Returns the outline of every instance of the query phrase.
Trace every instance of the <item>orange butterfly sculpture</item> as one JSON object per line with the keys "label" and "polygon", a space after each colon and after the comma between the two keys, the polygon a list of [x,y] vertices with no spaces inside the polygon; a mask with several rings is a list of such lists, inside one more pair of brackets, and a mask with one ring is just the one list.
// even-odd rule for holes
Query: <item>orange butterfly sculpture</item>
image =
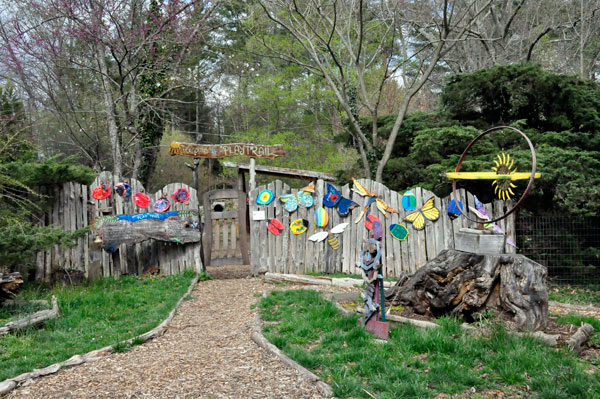
{"label": "orange butterfly sculpture", "polygon": [[387,212],[391,214],[394,213],[398,214],[399,212],[388,205],[376,194],[368,190],[357,181],[356,179],[352,178],[354,186],[352,190],[361,196],[365,196],[370,197],[366,205],[358,216],[353,222],[358,223],[360,220],[368,210],[371,204],[375,202],[378,209],[384,214],[385,218],[389,217],[388,216]]}

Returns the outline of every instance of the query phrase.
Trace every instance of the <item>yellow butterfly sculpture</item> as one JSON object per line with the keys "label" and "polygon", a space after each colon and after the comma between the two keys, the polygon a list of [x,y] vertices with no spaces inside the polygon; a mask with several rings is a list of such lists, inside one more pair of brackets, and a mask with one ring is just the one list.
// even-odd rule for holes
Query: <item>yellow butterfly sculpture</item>
{"label": "yellow butterfly sculpture", "polygon": [[429,198],[420,209],[413,212],[404,217],[403,220],[412,223],[413,228],[417,230],[422,230],[425,226],[425,218],[433,222],[439,219],[440,213],[438,209],[434,205],[435,197]]}

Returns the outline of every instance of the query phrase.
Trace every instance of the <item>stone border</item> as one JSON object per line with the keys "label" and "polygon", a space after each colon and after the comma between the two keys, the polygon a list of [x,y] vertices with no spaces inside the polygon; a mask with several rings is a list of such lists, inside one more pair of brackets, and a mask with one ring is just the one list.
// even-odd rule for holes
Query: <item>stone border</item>
{"label": "stone border", "polygon": [[[262,333],[262,322],[259,314],[256,314],[254,325],[252,329],[251,339],[257,344],[268,352],[276,356],[284,363],[297,371],[306,379],[315,384],[321,394],[328,398],[333,397],[333,391],[331,387],[315,374],[287,356],[280,350],[266,339]],[[266,297],[266,290],[261,297]]]}
{"label": "stone border", "polygon": [[[18,376],[0,382],[0,396],[4,395],[32,379],[58,372],[62,367],[69,367],[81,364],[94,362],[114,352],[114,346],[108,346],[89,352],[85,354],[75,355],[65,361],[54,364],[41,369],[34,369],[32,372],[24,373]],[[184,299],[191,294],[198,281],[198,274],[193,279],[187,291],[179,300],[166,318],[155,328],[143,334],[121,342],[115,345],[125,344],[130,345],[136,339],[141,339],[145,342],[163,335],[167,329],[175,314]]]}

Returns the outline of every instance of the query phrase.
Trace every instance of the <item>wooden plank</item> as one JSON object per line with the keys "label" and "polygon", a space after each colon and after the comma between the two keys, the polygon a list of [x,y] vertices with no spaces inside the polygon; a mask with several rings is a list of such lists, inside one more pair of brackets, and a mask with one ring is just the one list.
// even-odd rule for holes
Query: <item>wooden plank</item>
{"label": "wooden plank", "polygon": [[237,198],[238,196],[238,191],[233,189],[227,189],[225,190],[214,190],[207,193],[209,200],[213,201],[216,200],[226,199]]}
{"label": "wooden plank", "polygon": [[[72,221],[72,227],[74,231],[83,227],[83,220],[81,198],[81,185],[78,183],[73,183],[73,190],[74,196],[73,200],[74,208],[74,221]],[[83,237],[81,237],[76,240],[76,244],[72,250],[72,261],[77,270],[82,270],[85,274],[85,270],[82,255],[83,257],[83,250],[82,246],[83,242]]]}
{"label": "wooden plank", "polygon": [[[350,215],[342,219],[344,222],[348,222],[349,224],[342,235],[340,235],[340,243],[342,251],[342,273],[350,273],[351,265],[352,233],[354,229],[354,224],[352,221],[352,216]],[[342,197],[346,198],[351,198],[351,194],[349,185],[347,184],[341,188]]]}
{"label": "wooden plank", "polygon": [[[81,187],[82,223],[82,227],[85,227],[89,225],[89,215],[90,209],[88,205],[88,186],[82,185]],[[83,265],[86,277],[89,277],[89,263],[90,261],[89,256],[92,234],[88,232],[83,238]]]}
{"label": "wooden plank", "polygon": [[[289,227],[292,220],[289,213],[283,207],[279,200],[275,200],[277,206],[281,211],[281,220],[284,228],[281,234],[282,248],[281,265],[280,269],[284,273],[290,273],[292,268],[293,268],[295,255],[293,249],[295,248],[292,243],[294,236]],[[276,186],[276,196],[277,196],[290,191],[290,187],[284,183],[280,186]]]}
{"label": "wooden plank", "polygon": [[[425,248],[426,252],[425,255],[427,261],[436,257],[437,255],[437,247],[435,241],[435,229],[434,225],[440,221],[433,222],[426,219],[425,222]],[[422,189],[422,199],[424,204],[429,198],[434,197],[434,205],[440,210],[440,205],[439,200],[433,193],[427,190]]]}
{"label": "wooden plank", "polygon": [[[274,265],[274,271],[282,272],[284,266],[282,260],[285,255],[283,252],[283,237],[280,232],[280,236],[274,237],[274,242],[275,246],[274,251],[275,258]],[[274,210],[274,217],[281,221],[282,221],[283,211],[280,201],[275,200],[272,202]],[[273,192],[276,193],[281,192],[283,184],[279,179],[274,182],[274,188]],[[284,229],[285,231],[285,224]]]}
{"label": "wooden plank", "polygon": [[211,212],[210,199],[210,192],[206,192],[203,196],[203,207],[205,219],[204,228],[204,259],[207,267],[209,266],[211,257],[212,249],[212,237],[213,233],[212,224],[212,220],[210,216]]}
{"label": "wooden plank", "polygon": [[255,201],[256,196],[258,192],[256,188],[255,190],[251,190],[248,194],[249,202],[248,201],[250,219],[249,223],[250,227],[250,234],[249,241],[251,250],[252,249],[249,253],[250,257],[251,273],[253,275],[257,275],[260,267],[260,258],[259,253],[261,252],[253,248],[259,248],[260,243],[260,239],[257,228],[259,222],[252,219],[253,212],[258,210],[258,206]]}
{"label": "wooden plank", "polygon": [[[239,217],[239,211],[240,210],[236,209],[234,210],[219,212],[212,212],[211,210],[211,218],[212,220],[223,219],[234,219]],[[237,195],[235,198],[238,199]]]}
{"label": "wooden plank", "polygon": [[249,251],[248,242],[249,242],[246,228],[248,221],[247,222],[248,214],[248,205],[246,193],[242,191],[238,191],[238,209],[239,213],[238,218],[238,228],[241,256],[244,264],[250,264]]}
{"label": "wooden plank", "polygon": [[[418,234],[417,230],[413,228],[411,223],[405,222],[405,224],[409,232],[409,237],[407,241],[408,256],[409,260],[408,267],[406,271],[409,273],[414,273],[415,270],[416,272],[418,259],[417,258],[417,250]],[[403,217],[405,217],[411,213],[415,210],[404,210]],[[412,188],[411,191],[416,197],[416,188]]]}
{"label": "wooden plank", "polygon": [[[320,172],[278,167],[263,165],[255,165],[255,170],[257,174],[271,176],[281,178],[281,177],[286,178],[292,177],[298,179],[313,181],[317,179],[321,179],[327,181],[335,181],[336,179],[335,175],[327,173]],[[250,170],[250,165],[242,163],[225,161],[222,166],[236,168],[239,173],[244,174]]]}
{"label": "wooden plank", "polygon": [[352,274],[356,273],[357,250],[356,246],[358,230],[357,225],[353,222],[359,214],[361,210],[361,206],[363,202],[359,196],[352,190],[352,186],[350,183],[348,186],[349,197],[348,198],[360,205],[353,209],[347,219],[349,225],[350,233],[347,240],[345,240],[345,245],[348,245],[348,252],[349,256],[348,261],[348,273]]}
{"label": "wooden plank", "polygon": [[[330,271],[330,273],[336,273],[342,271],[341,263],[343,246],[341,234],[335,234],[335,235],[339,242],[340,247],[336,250],[333,250],[327,242],[326,245],[327,249],[330,253],[327,258],[329,263],[327,267]],[[332,208],[329,208],[331,220],[332,220],[331,227],[332,228],[343,222],[341,217],[340,217],[336,207]],[[334,185],[339,192],[340,191],[340,187]]]}
{"label": "wooden plank", "polygon": [[442,199],[442,203],[440,211],[443,214],[441,215],[442,221],[442,241],[440,241],[443,246],[442,250],[447,249],[454,249],[454,240],[453,225],[452,220],[448,217],[447,212],[447,208],[450,201],[451,197],[447,196]]}
{"label": "wooden plank", "polygon": [[277,157],[285,155],[285,151],[283,145],[261,145],[245,143],[211,144],[200,144],[190,143],[172,142],[169,149],[170,155],[177,155],[198,158],[221,158],[233,156],[240,156],[256,158],[264,158],[273,159]]}
{"label": "wooden plank", "polygon": [[400,271],[409,273],[412,268],[412,265],[414,262],[411,255],[411,251],[409,242],[413,241],[413,231],[411,227],[408,223],[403,220],[407,213],[402,206],[402,198],[403,192],[396,192],[396,201],[398,204],[399,215],[398,218],[399,222],[407,228],[409,234],[406,240],[401,242],[400,243],[401,256],[402,264]]}
{"label": "wooden plank", "polygon": [[[295,236],[296,241],[297,260],[295,274],[301,274],[305,273],[306,252],[307,246],[307,239],[308,237],[314,229],[314,210],[311,214],[310,210],[314,209],[314,205],[308,209],[304,207],[298,207],[297,211],[292,213],[289,217],[296,218],[300,218],[308,220],[309,224],[308,230],[304,233]],[[293,189],[292,192],[293,194],[299,191],[297,189]]]}
{"label": "wooden plank", "polygon": [[[312,242],[307,240],[307,255],[305,259],[305,271],[325,272],[323,263],[324,261],[326,240],[319,242]],[[325,188],[324,181],[319,179],[316,183],[316,189],[314,202],[314,206],[311,208],[312,212],[312,216],[310,220],[312,220],[315,228],[312,230],[312,234],[323,231],[323,227],[317,227],[314,215],[316,214],[316,210],[322,207],[324,192],[325,194]],[[325,227],[325,231],[330,227],[329,223]],[[325,209],[326,213],[327,209]]]}
{"label": "wooden plank", "polygon": [[[364,225],[364,215],[356,225],[355,223],[356,235],[354,245],[354,252],[355,264],[358,260],[364,243],[368,237],[368,231]],[[368,198],[359,196],[354,200],[359,204],[357,215],[361,213],[360,212],[364,207],[368,200]],[[368,190],[371,191],[372,189],[372,180],[360,179],[359,183]],[[362,271],[355,266],[355,270],[352,272],[355,273],[362,274]],[[353,214],[353,224],[356,217]]]}
{"label": "wooden plank", "polygon": [[[426,263],[427,259],[426,254],[426,248],[425,229],[416,231],[415,229],[415,236],[416,240],[415,245],[415,271]],[[415,191],[417,209],[420,209],[426,199],[423,195],[423,191],[421,187],[416,187],[414,191]]]}
{"label": "wooden plank", "polygon": [[[391,236],[389,228],[392,224],[402,224],[400,220],[400,209],[401,206],[398,201],[398,193],[392,190],[388,190],[387,195],[385,198],[387,201],[389,196],[389,202],[386,201],[391,207],[398,210],[399,214],[392,214],[390,217],[389,224],[386,231],[384,233],[390,236],[391,248],[392,254],[391,258],[393,263],[389,271],[391,276],[398,276],[402,270],[405,259],[402,258],[401,241]],[[388,262],[390,262],[390,258],[388,258]]]}
{"label": "wooden plank", "polygon": [[229,245],[229,237],[231,230],[231,219],[223,219],[221,220],[222,230],[222,257],[232,257],[230,256]]}
{"label": "wooden plank", "polygon": [[[267,245],[264,249],[268,256],[267,260],[268,270],[271,272],[275,271],[276,265],[276,259],[275,261],[276,253],[276,238],[279,238],[271,233],[267,232],[267,242],[266,240]],[[271,219],[275,218],[275,204],[273,200],[267,207],[267,222]],[[272,182],[267,185],[267,189],[275,193],[275,184],[276,183]]]}

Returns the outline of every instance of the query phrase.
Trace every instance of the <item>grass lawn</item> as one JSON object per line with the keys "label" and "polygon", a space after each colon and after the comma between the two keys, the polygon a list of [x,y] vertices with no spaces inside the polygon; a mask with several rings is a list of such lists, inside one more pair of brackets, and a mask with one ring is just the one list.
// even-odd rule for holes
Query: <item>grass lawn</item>
{"label": "grass lawn", "polygon": [[564,303],[584,305],[592,304],[593,306],[600,307],[600,291],[587,288],[567,286],[552,286],[549,290],[549,299],[555,301]]}
{"label": "grass lawn", "polygon": [[331,385],[337,397],[368,398],[431,398],[455,395],[471,398],[492,397],[490,391],[503,391],[505,399],[526,397],[543,399],[574,398],[600,398],[600,373],[589,375],[596,367],[578,359],[564,349],[552,349],[532,338],[517,338],[509,335],[499,326],[491,326],[492,332],[489,336],[477,338],[461,329],[459,323],[450,319],[440,319],[441,329],[422,330],[410,325],[397,325],[391,329],[389,343],[380,345],[361,327],[357,326],[357,316],[344,316],[331,303],[320,298],[317,292],[306,290],[275,291],[259,303],[262,320],[269,322],[264,327],[264,336],[288,355],[320,376]]}
{"label": "grass lawn", "polygon": [[[76,354],[81,354],[137,336],[150,330],[164,320],[176,303],[187,290],[194,274],[191,270],[182,274],[163,277],[154,277],[124,276],[119,279],[106,278],[81,286],[48,290],[37,287],[26,287],[17,299],[50,299],[52,295],[57,296],[61,317],[50,321],[40,328],[18,332],[0,337],[0,381],[67,359]],[[120,350],[127,350],[119,345]]]}

